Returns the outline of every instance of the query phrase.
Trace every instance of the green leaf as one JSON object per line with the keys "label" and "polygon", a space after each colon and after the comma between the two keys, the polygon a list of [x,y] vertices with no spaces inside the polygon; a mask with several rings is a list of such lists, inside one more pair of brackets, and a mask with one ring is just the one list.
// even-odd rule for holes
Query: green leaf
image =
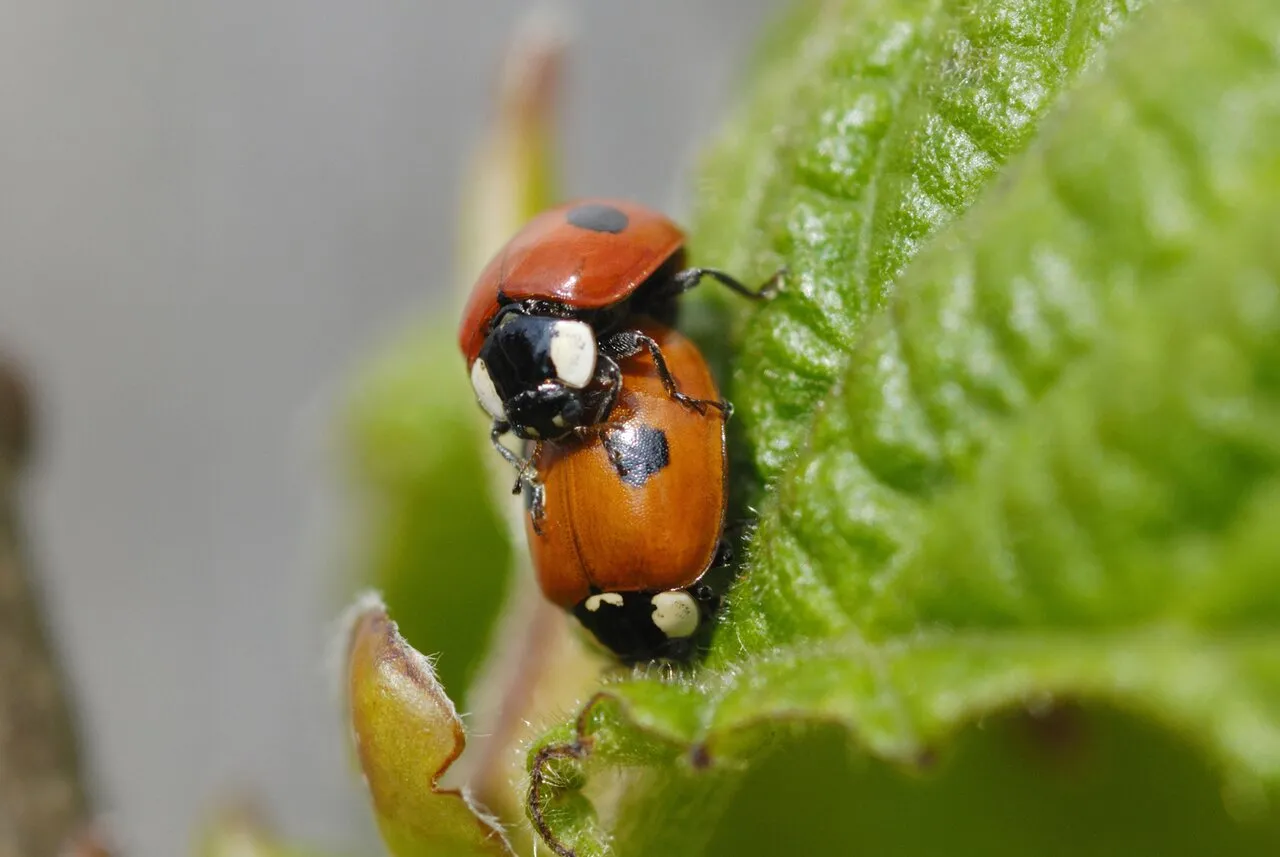
{"label": "green leaf", "polygon": [[465,748],[465,734],[455,707],[442,688],[429,660],[405,643],[381,603],[358,604],[351,630],[347,664],[347,698],[352,734],[382,837],[393,857],[508,857],[513,853],[497,823],[473,803],[466,791],[441,787],[439,781]]}
{"label": "green leaf", "polygon": [[785,293],[749,320],[737,351],[734,378],[736,401],[762,479],[771,481],[802,444],[811,413],[841,375],[866,317],[883,306],[900,271],[936,230],[967,209],[1010,157],[1024,149],[1057,96],[1093,59],[1099,49],[1142,3],[1137,0],[991,0],[953,4],[932,0],[831,0],[805,3],[765,48],[763,70],[751,80],[751,97],[709,159],[698,197],[705,202],[694,245],[698,261],[761,280],[785,263],[791,272]]}
{"label": "green leaf", "polygon": [[[828,174],[793,147],[762,157],[746,143],[713,167],[713,186],[737,169],[739,190],[714,200],[705,218],[715,246],[751,248],[756,270],[788,261],[792,297],[746,324],[734,401],[749,413],[761,471],[779,478],[763,500],[747,563],[706,662],[687,671],[611,679],[569,725],[532,748],[530,819],[563,854],[775,853],[765,827],[793,832],[797,853],[1276,853],[1280,838],[1280,536],[1280,178],[1280,9],[1262,0],[1162,3],[1133,22],[1068,97],[1053,104],[1036,46],[1076,69],[1122,21],[1111,6],[1081,2],[1060,16],[1049,3],[950,5],[945,25],[902,29],[914,61],[871,73],[894,9],[941,15],[939,4],[822,4],[793,57],[756,81],[766,92],[748,124],[775,143],[827,134],[822,152],[855,152],[862,137],[821,117],[855,110],[859,85],[942,106],[992,158],[973,173],[964,148],[902,133],[931,121],[887,120],[883,170]],[[589,799],[593,782],[623,769],[631,786],[601,821]],[[1040,92],[1018,133],[1005,135],[1010,93]],[[929,238],[1020,147],[970,211]],[[1063,760],[1051,759],[1061,719],[1076,726]],[[952,200],[935,219],[914,217],[925,198]]]}

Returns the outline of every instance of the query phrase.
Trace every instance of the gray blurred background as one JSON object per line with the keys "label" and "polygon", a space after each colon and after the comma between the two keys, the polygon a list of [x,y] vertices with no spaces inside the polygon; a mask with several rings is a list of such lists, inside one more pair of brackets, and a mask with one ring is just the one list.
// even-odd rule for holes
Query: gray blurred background
{"label": "gray blurred background", "polygon": [[[488,117],[498,59],[527,2],[379,2],[375,0],[0,0],[0,345],[26,359],[38,388],[43,429],[40,457],[29,490],[29,519],[52,617],[76,684],[96,790],[129,857],[169,857],[187,852],[194,825],[213,804],[237,789],[259,794],[284,831],[319,844],[369,846],[367,808],[353,787],[322,662],[334,603],[331,458],[321,440],[342,373],[409,309],[430,304],[450,285],[456,200],[467,152]],[[651,0],[632,2],[562,2],[575,29],[562,114],[565,183],[570,194],[622,194],[664,207],[677,200],[694,146],[722,117],[732,82],[775,0]]]}

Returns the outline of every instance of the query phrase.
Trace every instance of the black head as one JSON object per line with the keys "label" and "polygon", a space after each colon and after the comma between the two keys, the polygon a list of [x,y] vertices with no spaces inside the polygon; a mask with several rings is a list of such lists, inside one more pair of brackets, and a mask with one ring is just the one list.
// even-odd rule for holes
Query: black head
{"label": "black head", "polygon": [[597,423],[604,418],[616,392],[616,366],[600,356],[593,328],[584,321],[541,315],[530,315],[514,310],[498,316],[471,370],[473,387],[482,406],[495,420],[506,421],[517,436],[535,440],[561,438],[577,427]]}

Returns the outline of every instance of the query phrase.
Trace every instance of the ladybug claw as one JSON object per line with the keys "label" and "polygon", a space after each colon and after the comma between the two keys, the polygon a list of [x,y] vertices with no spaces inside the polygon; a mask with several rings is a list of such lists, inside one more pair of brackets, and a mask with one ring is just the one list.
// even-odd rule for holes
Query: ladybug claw
{"label": "ladybug claw", "polygon": [[530,489],[532,493],[532,498],[529,511],[531,527],[537,536],[544,536],[542,522],[545,517],[545,490],[541,483],[535,482],[530,482]]}
{"label": "ladybug claw", "polygon": [[696,399],[682,393],[676,392],[672,396],[683,405],[692,409],[701,415],[705,415],[706,411],[706,403],[702,400]]}
{"label": "ladybug claw", "polygon": [[775,297],[781,291],[784,278],[789,274],[789,266],[783,265],[760,287],[757,293],[758,297],[763,300],[770,300]]}
{"label": "ladybug claw", "polygon": [[714,408],[722,413],[726,421],[733,413],[733,405],[726,400],[709,400],[695,399],[684,394],[677,392],[672,395],[679,402],[695,411],[700,415],[706,416],[708,408]]}

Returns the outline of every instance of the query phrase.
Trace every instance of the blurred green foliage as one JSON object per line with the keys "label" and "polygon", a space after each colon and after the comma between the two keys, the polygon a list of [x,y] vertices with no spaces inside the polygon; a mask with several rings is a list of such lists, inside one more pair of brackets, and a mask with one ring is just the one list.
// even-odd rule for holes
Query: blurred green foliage
{"label": "blurred green foliage", "polygon": [[357,569],[361,586],[374,585],[382,594],[404,637],[418,650],[437,657],[436,668],[441,683],[461,702],[486,652],[498,615],[504,604],[512,563],[512,548],[507,524],[495,504],[488,473],[493,453],[488,445],[487,425],[476,404],[450,327],[420,322],[388,345],[363,372],[350,408],[356,479],[364,504],[365,521]]}

